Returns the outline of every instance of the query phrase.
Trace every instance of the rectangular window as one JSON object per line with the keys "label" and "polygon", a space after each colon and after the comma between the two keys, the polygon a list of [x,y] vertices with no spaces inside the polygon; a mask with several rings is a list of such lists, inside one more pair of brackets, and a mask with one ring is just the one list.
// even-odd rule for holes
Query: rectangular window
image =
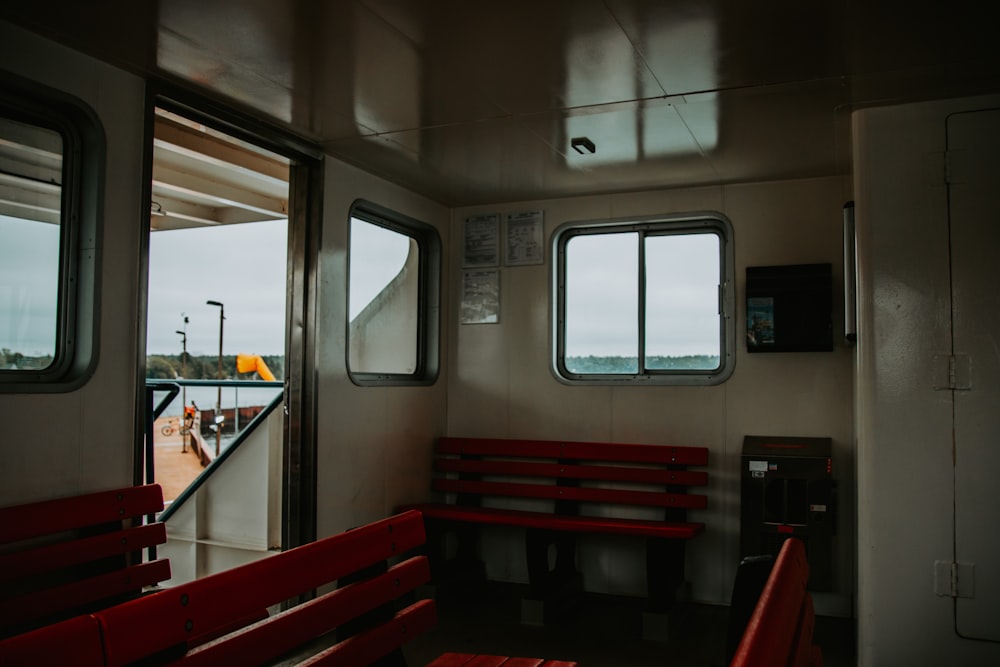
{"label": "rectangular window", "polygon": [[430,384],[437,378],[438,294],[440,256],[440,242],[437,232],[430,226],[365,202],[357,202],[352,208],[350,222],[348,282],[348,367],[351,378],[357,384]]}
{"label": "rectangular window", "polygon": [[0,285],[0,391],[67,391],[82,382],[93,363],[96,251],[94,244],[98,230],[97,193],[103,161],[103,136],[96,118],[76,100],[38,86],[24,87],[18,79],[0,81]]}
{"label": "rectangular window", "polygon": [[660,384],[709,384],[721,382],[731,373],[734,344],[732,325],[732,291],[728,283],[732,270],[731,227],[724,217],[715,214],[695,217],[675,217],[635,221],[566,224],[554,234],[556,303],[554,369],[557,377],[568,382],[638,382]]}

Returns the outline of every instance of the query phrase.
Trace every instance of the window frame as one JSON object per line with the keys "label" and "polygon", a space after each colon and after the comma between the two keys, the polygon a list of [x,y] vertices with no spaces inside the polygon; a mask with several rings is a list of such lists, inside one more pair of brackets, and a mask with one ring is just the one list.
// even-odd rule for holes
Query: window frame
{"label": "window frame", "polygon": [[[550,371],[559,382],[570,385],[624,385],[708,386],[723,383],[733,374],[736,357],[735,300],[735,262],[732,224],[725,215],[713,210],[687,213],[601,220],[567,222],[554,231],[551,241],[552,264],[551,281],[551,355]],[[718,301],[719,305],[720,364],[718,368],[703,370],[681,369],[645,369],[645,337],[642,327],[646,297],[644,281],[644,263],[640,254],[637,295],[639,336],[637,346],[639,372],[618,374],[576,373],[566,368],[566,247],[570,240],[579,236],[617,233],[639,232],[638,251],[643,252],[644,237],[694,233],[715,233],[719,239],[719,263],[720,275]]]}
{"label": "window frame", "polygon": [[6,73],[0,73],[0,114],[10,119],[56,132],[63,139],[61,200],[56,325],[56,341],[52,364],[43,369],[19,370],[0,370],[0,393],[52,393],[73,391],[86,383],[96,367],[98,342],[99,284],[105,151],[105,137],[102,124],[92,109],[79,99],[61,91]]}
{"label": "window frame", "polygon": [[[345,319],[345,365],[350,380],[357,386],[427,386],[435,383],[439,375],[440,343],[440,297],[442,245],[439,232],[435,227],[367,200],[359,199],[352,202],[347,219],[347,245]],[[416,345],[416,367],[412,373],[403,373],[356,371],[351,368],[351,323],[348,313],[350,289],[351,245],[351,222],[354,218],[404,235],[416,241],[419,254],[418,263],[418,289]]]}

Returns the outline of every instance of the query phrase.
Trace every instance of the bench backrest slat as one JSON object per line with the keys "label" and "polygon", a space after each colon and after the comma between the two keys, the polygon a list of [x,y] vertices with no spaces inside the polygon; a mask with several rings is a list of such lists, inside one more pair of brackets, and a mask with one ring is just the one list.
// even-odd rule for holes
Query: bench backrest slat
{"label": "bench backrest slat", "polygon": [[70,541],[52,543],[32,549],[0,554],[0,583],[4,583],[40,573],[139,550],[147,547],[165,543],[166,539],[166,529],[163,523],[155,523]]}
{"label": "bench backrest slat", "polygon": [[271,556],[102,611],[97,614],[105,636],[107,666],[124,665],[170,649],[188,646],[192,638],[210,633],[219,625],[244,617],[248,611],[267,608],[355,572],[376,562],[397,556],[424,543],[425,538],[422,518],[418,512],[408,512]]}
{"label": "bench backrest slat", "polygon": [[615,489],[498,482],[438,478],[433,481],[433,488],[439,492],[495,496],[520,497],[553,500],[564,500],[584,502],[625,504],[684,509],[702,509],[707,507],[707,497],[703,495],[671,493],[622,489]]}
{"label": "bench backrest slat", "polygon": [[334,646],[308,659],[298,663],[299,667],[353,667],[372,664],[382,656],[401,647],[406,641],[433,628],[437,621],[435,607],[432,600],[426,599],[417,602],[397,613],[392,620],[340,642]]}
{"label": "bench backrest slat", "polygon": [[170,578],[169,561],[157,560],[119,569],[100,575],[90,577],[59,586],[44,589],[13,598],[5,599],[0,607],[0,627],[22,623],[71,610],[85,608],[91,601],[110,600],[126,595]]}
{"label": "bench backrest slat", "polygon": [[670,465],[706,465],[708,461],[708,449],[704,447],[684,447],[638,444],[532,440],[517,440],[453,437],[439,437],[437,448],[438,454],[475,455],[561,459],[577,461],[609,461],[635,463],[650,463]]}
{"label": "bench backrest slat", "polygon": [[291,608],[263,621],[239,630],[227,636],[194,648],[182,658],[169,664],[186,667],[216,667],[220,665],[271,661],[351,619],[389,602],[429,581],[430,571],[426,557],[420,556],[409,559],[390,568],[383,574],[329,592],[317,598]]}
{"label": "bench backrest slat", "polygon": [[791,659],[799,642],[811,642],[812,622],[812,606],[806,602],[809,598],[806,588],[808,577],[808,566],[804,546],[800,539],[790,538],[783,544],[731,663],[732,667],[765,667],[775,665],[792,665]]}
{"label": "bench backrest slat", "polygon": [[95,618],[89,615],[81,615],[8,638],[0,642],[0,665],[7,667],[33,666],[42,664],[63,665],[72,665],[76,667],[104,667],[104,655],[99,624]]}
{"label": "bench backrest slat", "polygon": [[666,485],[699,486],[708,485],[708,473],[701,471],[675,470],[605,465],[584,465],[513,460],[484,460],[449,458],[438,458],[435,463],[436,470],[443,472],[540,477],[560,479],[575,479],[599,481],[615,481]]}
{"label": "bench backrest slat", "polygon": [[150,514],[164,510],[161,486],[153,484],[62,498],[10,507],[0,508],[0,544],[9,544],[38,537]]}

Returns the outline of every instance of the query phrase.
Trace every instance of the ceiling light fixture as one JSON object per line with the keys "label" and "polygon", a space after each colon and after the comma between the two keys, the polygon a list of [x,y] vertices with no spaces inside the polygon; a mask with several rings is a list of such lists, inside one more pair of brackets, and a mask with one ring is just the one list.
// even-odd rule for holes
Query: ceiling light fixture
{"label": "ceiling light fixture", "polygon": [[593,141],[586,137],[576,137],[571,139],[571,145],[573,149],[580,154],[584,154],[586,151],[593,155],[596,151],[596,147]]}

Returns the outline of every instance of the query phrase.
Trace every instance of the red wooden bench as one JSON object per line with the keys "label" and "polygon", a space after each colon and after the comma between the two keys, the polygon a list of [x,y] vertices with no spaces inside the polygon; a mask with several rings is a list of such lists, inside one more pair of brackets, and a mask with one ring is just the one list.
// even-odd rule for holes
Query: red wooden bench
{"label": "red wooden bench", "polygon": [[[373,663],[405,665],[402,646],[436,624],[434,600],[415,600],[414,590],[430,578],[427,557],[408,555],[426,540],[421,514],[409,511],[380,521],[87,615],[75,618],[0,642],[0,663],[7,667],[38,664],[40,655],[53,664],[72,664],[84,667],[118,667],[126,665],[266,665],[280,660],[306,666],[327,665],[354,667]],[[319,588],[321,595],[269,615],[268,610],[295,602]],[[511,667],[545,662],[512,662]],[[569,667],[574,663],[552,663],[553,667]]]}
{"label": "red wooden bench", "polygon": [[106,491],[0,508],[0,637],[12,635],[116,603],[140,594],[143,588],[170,578],[169,562],[165,559],[142,562],[141,550],[166,542],[165,526],[157,523],[142,524],[143,519],[164,509],[161,486],[155,484]]}
{"label": "red wooden bench", "polygon": [[785,541],[773,566],[731,662],[731,667],[771,667],[777,665],[792,667],[823,667],[821,648],[811,644],[815,621],[812,599],[806,589],[809,571],[803,542],[795,537]]}
{"label": "red wooden bench", "polygon": [[[688,468],[707,465],[708,448],[635,444],[444,437],[437,442],[433,491],[444,494],[443,500],[406,506],[421,511],[428,521],[428,531],[440,532],[450,525],[502,525],[526,529],[526,555],[531,599],[544,599],[577,579],[574,534],[585,533],[646,537],[648,597],[649,610],[658,613],[668,611],[684,578],[684,542],[704,532],[704,523],[688,521],[687,511],[706,508],[706,495],[689,492],[691,487],[704,487],[708,481],[707,472]],[[435,580],[440,578],[451,568],[479,568],[475,533],[458,527],[459,545],[456,557],[447,562],[440,547],[431,551]],[[555,567],[549,570],[548,553],[550,544],[557,549]],[[431,535],[430,546],[442,544],[438,535]],[[525,500],[533,506],[524,509]]]}

